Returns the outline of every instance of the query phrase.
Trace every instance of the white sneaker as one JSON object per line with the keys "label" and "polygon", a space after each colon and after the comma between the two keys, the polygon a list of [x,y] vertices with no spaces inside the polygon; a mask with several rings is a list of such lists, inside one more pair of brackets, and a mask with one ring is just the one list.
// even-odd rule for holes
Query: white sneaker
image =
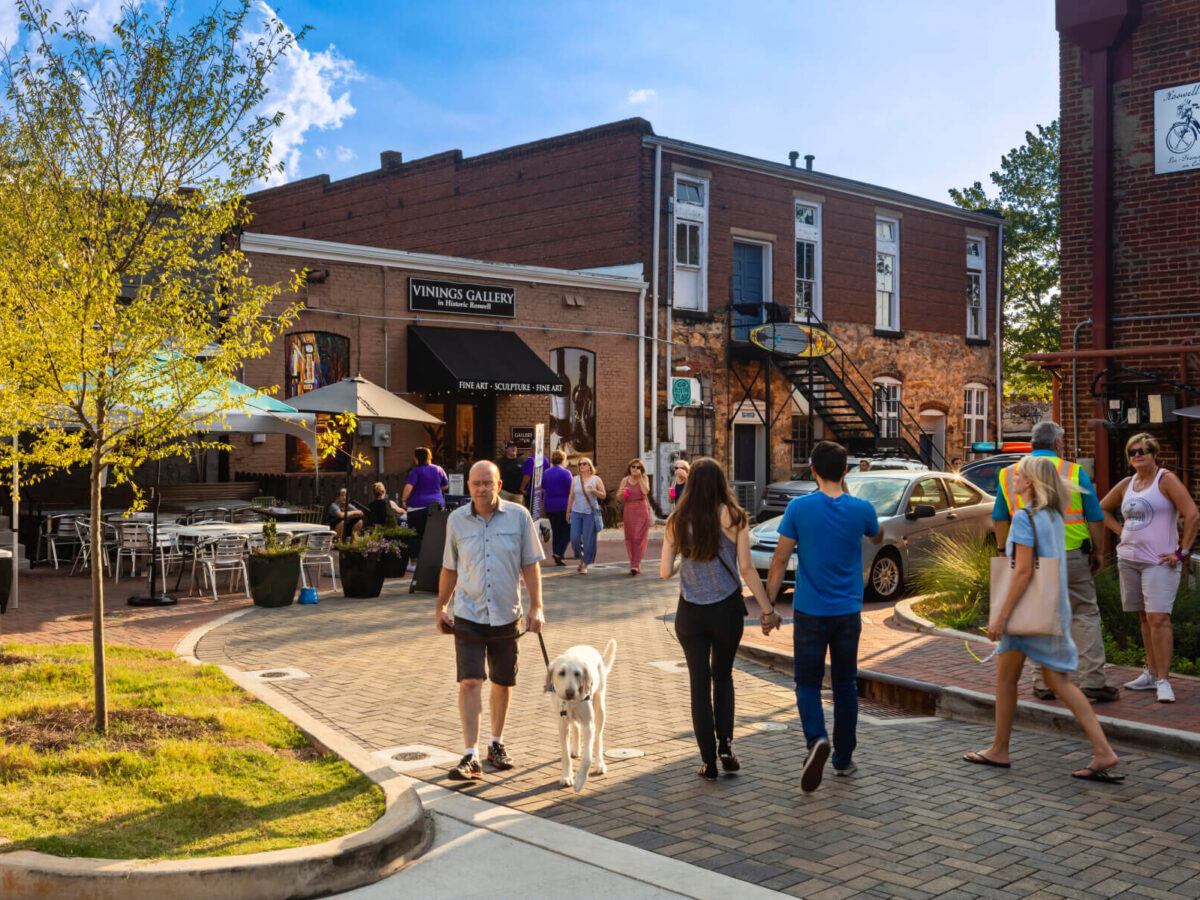
{"label": "white sneaker", "polygon": [[1124,688],[1137,691],[1147,691],[1156,689],[1156,680],[1147,667],[1143,667],[1143,673],[1132,681],[1124,684]]}
{"label": "white sneaker", "polygon": [[1172,687],[1167,679],[1161,679],[1156,682],[1157,698],[1158,702],[1163,703],[1171,703],[1175,702],[1175,698]]}

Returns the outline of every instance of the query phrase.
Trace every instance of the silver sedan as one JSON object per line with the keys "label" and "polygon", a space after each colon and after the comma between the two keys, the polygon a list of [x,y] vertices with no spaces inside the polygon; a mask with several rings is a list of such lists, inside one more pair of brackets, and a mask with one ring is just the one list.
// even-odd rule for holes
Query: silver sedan
{"label": "silver sedan", "polygon": [[[866,600],[893,601],[902,593],[906,578],[927,562],[935,533],[957,538],[985,534],[990,531],[994,498],[958,476],[949,473],[922,471],[906,472],[891,471],[846,475],[848,493],[872,503],[877,513],[883,533],[882,545],[874,545],[864,539],[862,543],[863,572]],[[751,554],[754,565],[765,582],[771,559],[779,540],[778,527],[783,518],[775,518],[753,528],[751,532]],[[794,587],[796,558],[794,553],[789,560],[784,582],[784,588]]]}

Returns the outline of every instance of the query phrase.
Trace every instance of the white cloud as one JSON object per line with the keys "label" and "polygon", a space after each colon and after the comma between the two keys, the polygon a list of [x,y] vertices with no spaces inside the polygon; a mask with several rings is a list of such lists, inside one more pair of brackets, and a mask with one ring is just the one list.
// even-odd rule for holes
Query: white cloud
{"label": "white cloud", "polygon": [[356,155],[353,149],[340,145],[336,146],[336,158],[339,163],[347,163],[355,159]]}
{"label": "white cloud", "polygon": [[[267,184],[279,184],[297,176],[300,170],[300,156],[307,132],[314,128],[324,131],[338,128],[356,111],[346,90],[334,97],[335,90],[363,77],[352,61],[340,55],[332,43],[325,51],[311,52],[301,46],[295,46],[279,63],[268,79],[269,93],[262,110],[269,115],[279,110],[284,113],[284,120],[272,135],[273,159],[283,163],[285,169],[267,179]],[[260,2],[256,5],[265,22],[274,19],[274,14],[265,3]]]}
{"label": "white cloud", "polygon": [[[66,11],[73,7],[87,13],[86,29],[104,43],[110,37],[112,27],[121,17],[124,0],[54,0],[49,6],[50,12],[49,21],[66,25]],[[21,37],[20,30],[20,17],[15,0],[0,0],[0,42],[10,50],[15,50]]]}
{"label": "white cloud", "polygon": [[314,149],[314,155],[317,160],[322,161],[326,158],[327,154],[326,148],[323,146],[319,146]]}
{"label": "white cloud", "polygon": [[655,89],[643,88],[642,89],[630,90],[628,96],[628,102],[631,104],[645,104],[656,97],[656,93]]}

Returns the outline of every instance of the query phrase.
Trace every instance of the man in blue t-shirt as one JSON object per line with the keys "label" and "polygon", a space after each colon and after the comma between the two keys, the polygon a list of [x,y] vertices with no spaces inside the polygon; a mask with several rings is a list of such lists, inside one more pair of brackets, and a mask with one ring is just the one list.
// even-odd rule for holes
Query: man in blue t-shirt
{"label": "man in blue t-shirt", "polygon": [[[857,708],[857,659],[863,597],[862,538],[879,545],[883,537],[874,506],[844,491],[847,450],[836,442],[822,441],[813,448],[810,464],[819,490],[790,501],[779,526],[779,542],[771,562],[766,589],[773,602],[778,595],[789,558],[795,550],[797,562],[793,607],[794,675],[797,704],[809,753],[801,777],[801,790],[811,792],[819,786],[832,748],[835,775],[849,775],[857,768],[851,759],[856,745]],[[820,697],[827,649],[830,658],[834,708],[834,741],[831,749]]]}

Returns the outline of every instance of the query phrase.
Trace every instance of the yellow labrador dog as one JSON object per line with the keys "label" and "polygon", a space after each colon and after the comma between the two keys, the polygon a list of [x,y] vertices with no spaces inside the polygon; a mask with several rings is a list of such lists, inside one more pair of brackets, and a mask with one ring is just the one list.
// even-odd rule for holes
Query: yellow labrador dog
{"label": "yellow labrador dog", "polygon": [[[591,646],[579,645],[571,647],[549,664],[546,680],[546,691],[554,695],[556,707],[560,715],[559,724],[562,758],[562,768],[559,784],[565,787],[573,784],[575,792],[581,791],[589,774],[602,775],[608,771],[604,759],[603,734],[606,714],[605,701],[607,677],[615,659],[617,645],[615,639],[609,639],[603,655]],[[577,774],[572,774],[572,757],[583,754]],[[570,747],[574,737],[574,753]]]}

